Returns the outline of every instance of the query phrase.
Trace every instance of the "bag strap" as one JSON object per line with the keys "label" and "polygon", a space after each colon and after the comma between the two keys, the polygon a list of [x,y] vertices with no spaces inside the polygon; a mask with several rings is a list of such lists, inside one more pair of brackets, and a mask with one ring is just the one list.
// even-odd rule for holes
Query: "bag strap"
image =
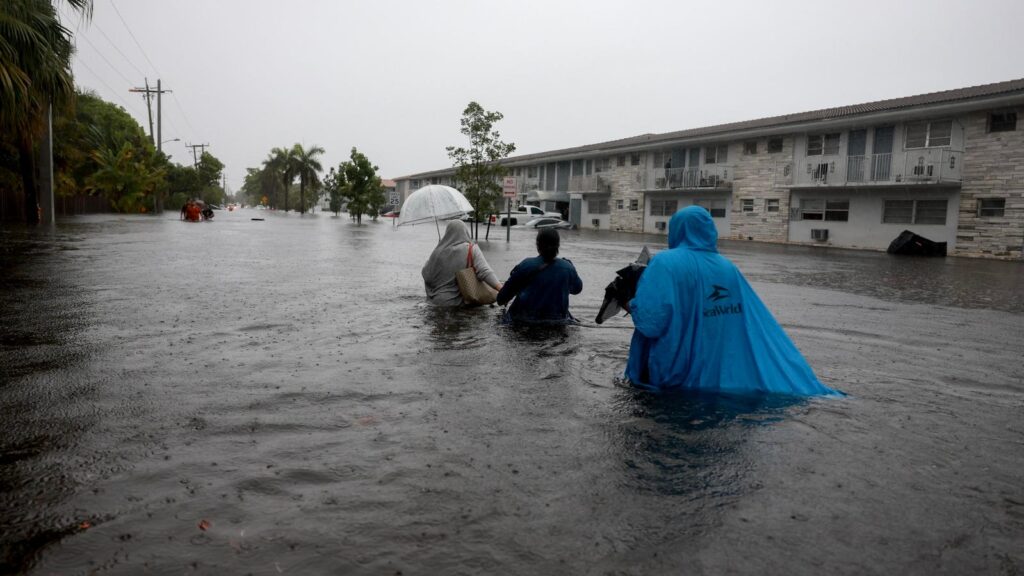
{"label": "bag strap", "polygon": [[474,244],[469,242],[469,248],[467,258],[467,268],[475,268],[473,264],[473,248]]}

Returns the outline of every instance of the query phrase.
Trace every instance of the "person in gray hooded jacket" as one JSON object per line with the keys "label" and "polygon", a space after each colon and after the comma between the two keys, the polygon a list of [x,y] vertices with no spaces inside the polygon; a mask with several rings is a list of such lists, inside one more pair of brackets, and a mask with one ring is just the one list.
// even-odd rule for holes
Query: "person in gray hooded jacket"
{"label": "person in gray hooded jacket", "polygon": [[463,301],[455,276],[458,271],[467,267],[468,254],[472,249],[472,260],[478,279],[499,291],[502,285],[490,267],[478,245],[472,242],[467,226],[461,220],[451,220],[447,225],[445,233],[431,254],[422,271],[427,298],[432,304],[451,307],[462,305]]}

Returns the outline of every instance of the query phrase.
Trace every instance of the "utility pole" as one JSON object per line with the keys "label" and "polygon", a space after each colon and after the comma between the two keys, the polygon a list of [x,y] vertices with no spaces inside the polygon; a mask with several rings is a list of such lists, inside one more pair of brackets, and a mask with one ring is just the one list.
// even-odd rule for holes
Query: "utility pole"
{"label": "utility pole", "polygon": [[[194,144],[196,145],[186,144],[185,146],[192,149],[193,154],[194,158],[194,168],[198,169],[198,157],[201,157],[202,154],[205,153],[205,148],[211,145],[207,143],[205,144]],[[196,152],[196,148],[202,149],[198,156],[197,156]]]}
{"label": "utility pole", "polygon": [[152,97],[152,91],[149,86],[148,82],[148,78],[145,78],[145,88],[133,88],[128,91],[133,92],[142,93],[146,101],[147,107],[149,126],[149,130],[152,143],[156,146],[152,113],[151,101]]}
{"label": "utility pole", "polygon": [[[162,152],[162,93],[171,93],[171,90],[163,90],[161,86],[161,79],[157,79],[157,87],[153,90],[148,83],[148,78],[146,78],[144,88],[133,88],[128,91],[143,93],[146,99],[149,118],[151,140],[154,144],[158,152]],[[157,101],[157,112],[156,135],[154,140],[151,100],[154,93]],[[162,204],[158,194],[154,193],[154,213],[162,212]]]}

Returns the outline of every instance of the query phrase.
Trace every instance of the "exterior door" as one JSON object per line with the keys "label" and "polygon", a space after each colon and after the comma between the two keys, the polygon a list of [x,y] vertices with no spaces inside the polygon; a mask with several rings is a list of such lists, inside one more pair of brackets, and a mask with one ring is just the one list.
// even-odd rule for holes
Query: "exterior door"
{"label": "exterior door", "polygon": [[894,140],[894,126],[886,126],[884,127],[876,127],[874,133],[871,177],[872,181],[889,181],[891,177],[892,156]]}
{"label": "exterior door", "polygon": [[688,150],[689,158],[686,172],[684,173],[683,182],[683,187],[692,188],[697,187],[700,179],[700,147],[696,147]]}
{"label": "exterior door", "polygon": [[572,198],[570,200],[569,221],[576,226],[579,227],[581,223],[581,213],[582,199]]}
{"label": "exterior door", "polygon": [[866,160],[865,156],[866,148],[866,130],[851,130],[848,136],[847,159],[847,181],[854,182],[863,182],[865,179]]}

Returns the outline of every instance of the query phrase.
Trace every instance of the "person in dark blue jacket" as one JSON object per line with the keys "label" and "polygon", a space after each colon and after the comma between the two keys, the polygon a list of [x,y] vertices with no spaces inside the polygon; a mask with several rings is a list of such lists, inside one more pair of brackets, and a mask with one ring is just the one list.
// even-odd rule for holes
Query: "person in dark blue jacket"
{"label": "person in dark blue jacket", "polygon": [[506,319],[515,322],[543,324],[562,324],[575,322],[568,308],[570,294],[579,294],[582,290],[582,281],[570,260],[557,257],[561,240],[557,230],[548,228],[538,231],[536,243],[539,256],[525,259],[515,267],[497,295],[497,303],[503,306],[515,298],[506,315]]}
{"label": "person in dark blue jacket", "polygon": [[626,375],[634,385],[654,390],[671,389],[738,394],[776,394],[792,396],[841,395],[820,382],[801,354],[734,264],[717,253],[717,229],[708,211],[699,206],[690,206],[676,213],[669,223],[668,249],[655,255],[639,279],[636,293],[629,306],[635,329],[630,348]]}

